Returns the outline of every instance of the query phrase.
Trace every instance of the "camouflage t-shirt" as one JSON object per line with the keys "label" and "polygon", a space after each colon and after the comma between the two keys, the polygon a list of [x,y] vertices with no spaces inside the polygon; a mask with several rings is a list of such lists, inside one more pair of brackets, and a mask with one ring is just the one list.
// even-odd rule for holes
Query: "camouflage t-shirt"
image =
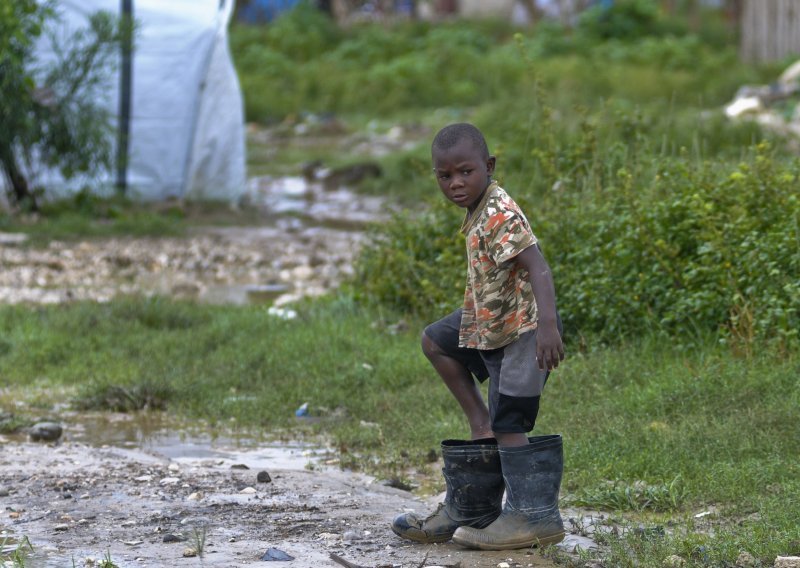
{"label": "camouflage t-shirt", "polygon": [[537,241],[524,214],[514,201],[496,182],[492,182],[473,213],[465,218],[460,230],[465,234],[468,264],[467,278],[459,340],[459,346],[484,350],[499,348],[515,340],[521,333],[535,329],[537,325],[537,307],[526,270],[513,261],[514,257],[526,248],[535,245]]}

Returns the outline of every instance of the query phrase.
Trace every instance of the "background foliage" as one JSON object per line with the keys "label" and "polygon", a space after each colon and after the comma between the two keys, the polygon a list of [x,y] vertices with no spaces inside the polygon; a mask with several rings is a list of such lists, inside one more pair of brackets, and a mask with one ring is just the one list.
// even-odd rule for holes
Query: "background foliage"
{"label": "background foliage", "polygon": [[[340,30],[318,12],[304,6],[264,28],[236,27],[233,32],[234,52],[246,94],[248,118],[270,122],[301,112],[414,117],[433,132],[447,122],[469,120],[483,129],[498,160],[498,179],[526,209],[555,273],[561,312],[570,338],[614,342],[646,332],[686,338],[709,333],[745,346],[759,339],[796,343],[800,295],[798,279],[798,205],[793,189],[799,169],[786,142],[751,123],[730,123],[719,110],[744,82],[767,82],[776,69],[740,65],[729,34],[718,20],[709,19],[695,34],[680,22],[668,20],[647,2],[620,2],[612,12],[588,11],[573,31],[545,24],[521,33],[496,22],[370,25]],[[355,292],[362,300],[434,318],[460,303],[463,283],[463,245],[457,231],[460,213],[441,204],[429,175],[429,151],[425,143],[410,152],[383,159],[386,176],[373,184],[371,189],[403,196],[411,211],[376,229],[359,263]]]}

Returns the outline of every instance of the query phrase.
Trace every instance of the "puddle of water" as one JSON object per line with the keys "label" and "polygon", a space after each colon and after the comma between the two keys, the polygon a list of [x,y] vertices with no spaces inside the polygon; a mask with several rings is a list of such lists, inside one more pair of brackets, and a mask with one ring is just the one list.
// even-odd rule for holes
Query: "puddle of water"
{"label": "puddle of water", "polygon": [[252,204],[264,210],[267,214],[277,217],[297,217],[311,227],[318,226],[357,232],[364,229],[369,223],[378,222],[387,219],[386,203],[382,197],[361,195],[345,187],[326,189],[322,183],[307,180],[298,176],[280,177],[263,176],[251,178],[248,182],[248,195]]}
{"label": "puddle of water", "polygon": [[214,304],[233,304],[237,305],[252,304],[268,304],[291,292],[292,288],[286,284],[240,285],[234,284],[230,285],[211,285],[206,287],[199,296],[202,301]]}
{"label": "puddle of water", "polygon": [[129,415],[113,414],[71,415],[65,427],[65,438],[96,447],[109,446],[128,450],[137,449],[184,464],[194,464],[211,460],[222,466],[241,464],[253,469],[272,469],[303,470],[310,466],[318,468],[331,453],[328,449],[298,441],[286,442],[262,439],[247,435],[213,435],[199,428],[172,423],[164,417],[147,413]]}
{"label": "puddle of water", "polygon": [[213,439],[207,436],[194,437],[190,439],[174,434],[164,434],[153,437],[142,448],[169,458],[178,463],[192,464],[210,459],[218,461],[222,465],[242,464],[252,469],[268,469],[301,470],[322,460],[329,452],[304,443],[282,443],[268,442],[260,445],[256,448],[243,447],[231,439],[221,438]]}

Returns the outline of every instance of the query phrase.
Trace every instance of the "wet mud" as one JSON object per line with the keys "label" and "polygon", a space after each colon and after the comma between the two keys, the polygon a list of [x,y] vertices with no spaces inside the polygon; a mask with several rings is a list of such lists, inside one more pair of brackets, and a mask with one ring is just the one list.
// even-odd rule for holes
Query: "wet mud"
{"label": "wet mud", "polygon": [[306,463],[317,462],[311,469],[289,461],[266,470],[264,462],[247,465],[248,457],[217,454],[213,457],[182,456],[168,457],[158,451],[107,446],[98,448],[68,439],[54,446],[5,439],[0,447],[0,502],[3,508],[0,537],[12,546],[27,538],[34,547],[24,566],[60,567],[97,565],[108,556],[120,568],[139,566],[243,566],[261,564],[267,551],[273,548],[295,558],[277,565],[305,567],[341,566],[331,554],[360,566],[431,566],[494,567],[505,561],[510,566],[551,566],[536,550],[492,552],[468,551],[453,544],[421,545],[404,542],[388,529],[394,515],[411,510],[423,512],[432,508],[437,498],[425,500],[364,475],[325,466],[314,457],[307,457]]}

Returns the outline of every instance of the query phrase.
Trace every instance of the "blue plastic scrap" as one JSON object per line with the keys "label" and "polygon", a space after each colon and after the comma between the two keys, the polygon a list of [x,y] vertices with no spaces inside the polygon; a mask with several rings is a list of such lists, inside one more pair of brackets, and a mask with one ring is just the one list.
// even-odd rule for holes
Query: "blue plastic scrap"
{"label": "blue plastic scrap", "polygon": [[262,561],[291,561],[295,558],[291,556],[285,552],[279,549],[275,548],[269,548],[266,552],[261,558]]}

